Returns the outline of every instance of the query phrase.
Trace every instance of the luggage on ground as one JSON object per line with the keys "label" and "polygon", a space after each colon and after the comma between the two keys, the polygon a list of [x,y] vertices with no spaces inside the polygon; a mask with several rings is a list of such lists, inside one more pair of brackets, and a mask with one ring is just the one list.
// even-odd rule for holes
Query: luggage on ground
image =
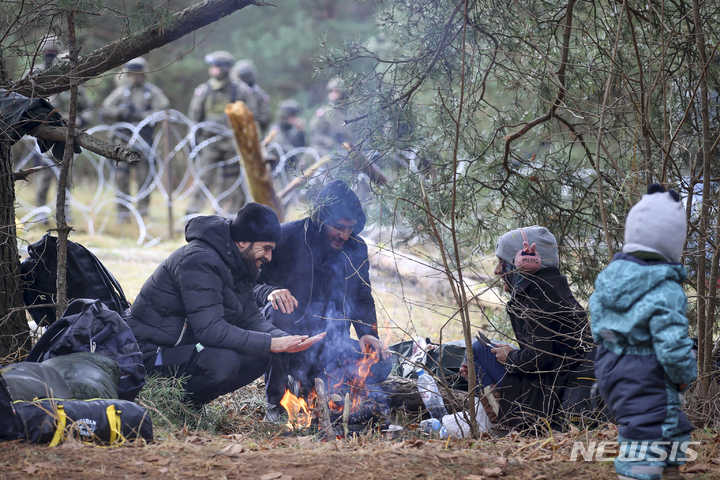
{"label": "luggage on ground", "polygon": [[[67,255],[67,294],[68,300],[79,298],[99,299],[111,310],[123,315],[130,306],[120,285],[114,277],[92,252],[80,244],[68,240]],[[21,263],[21,274],[26,286],[23,292],[24,303],[28,306],[55,303],[57,271],[57,238],[47,234],[27,248],[29,257]],[[47,307],[29,308],[29,312],[38,326],[48,326],[56,321],[55,307]]]}
{"label": "luggage on ground", "polygon": [[42,362],[51,358],[78,352],[91,352],[113,359],[118,363],[121,374],[118,384],[118,398],[132,401],[137,395],[144,384],[145,370],[142,360],[142,355],[132,331],[118,313],[109,309],[100,300],[84,299],[75,299],[69,305],[62,318],[51,325],[33,348],[27,358],[26,362]]}

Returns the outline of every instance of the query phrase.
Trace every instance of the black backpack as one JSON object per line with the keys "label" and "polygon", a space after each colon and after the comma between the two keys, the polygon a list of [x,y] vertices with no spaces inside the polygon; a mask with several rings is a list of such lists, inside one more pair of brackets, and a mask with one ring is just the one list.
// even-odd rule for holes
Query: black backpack
{"label": "black backpack", "polygon": [[86,299],[76,299],[71,302],[61,318],[50,326],[29,353],[26,362],[42,362],[50,358],[78,352],[91,352],[111,358],[119,364],[121,376],[118,385],[118,395],[120,399],[133,401],[144,385],[145,371],[142,355],[136,340],[130,328],[119,314],[109,309],[100,300]]}
{"label": "black backpack", "polygon": [[[96,257],[86,247],[68,240],[67,257],[67,293],[68,301],[78,298],[100,299],[109,309],[122,315],[130,306],[121,287],[115,278]],[[57,238],[47,234],[27,248],[29,257],[21,263],[21,271],[24,284],[23,299],[27,306],[55,303],[57,271]],[[53,324],[57,320],[54,307],[29,308],[30,315],[39,327]]]}

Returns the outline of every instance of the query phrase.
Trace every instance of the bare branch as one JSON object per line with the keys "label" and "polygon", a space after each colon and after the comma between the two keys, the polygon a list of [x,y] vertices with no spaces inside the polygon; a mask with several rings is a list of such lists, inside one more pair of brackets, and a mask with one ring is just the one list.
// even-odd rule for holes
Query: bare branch
{"label": "bare branch", "polygon": [[[75,131],[75,138],[77,145],[106,158],[120,162],[135,163],[140,161],[141,157],[140,153],[123,146],[113,145],[103,141],[82,131]],[[65,141],[67,133],[67,127],[52,126],[43,124],[29,132],[30,135],[43,140],[48,140],[61,142]]]}
{"label": "bare branch", "polygon": [[[116,68],[131,60],[180,38],[202,27],[217,21],[249,5],[270,5],[264,2],[255,0],[207,0],[177,12],[167,21],[155,23],[141,32],[129,35],[91,52],[78,60],[77,79],[81,84],[106,72]],[[71,81],[67,76],[70,70],[69,62],[65,61],[44,72],[27,77],[15,83],[0,85],[1,87],[29,97],[41,96],[45,97],[70,89]]]}

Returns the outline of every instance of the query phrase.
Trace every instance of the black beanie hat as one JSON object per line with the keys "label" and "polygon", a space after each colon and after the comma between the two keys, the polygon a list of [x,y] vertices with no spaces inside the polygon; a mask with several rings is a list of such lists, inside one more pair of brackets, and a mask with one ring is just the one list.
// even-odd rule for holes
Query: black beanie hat
{"label": "black beanie hat", "polygon": [[233,240],[237,242],[254,242],[258,241],[271,242],[279,242],[281,238],[281,227],[276,213],[268,206],[257,203],[248,203],[239,210],[236,217],[232,222],[230,226],[230,233]]}

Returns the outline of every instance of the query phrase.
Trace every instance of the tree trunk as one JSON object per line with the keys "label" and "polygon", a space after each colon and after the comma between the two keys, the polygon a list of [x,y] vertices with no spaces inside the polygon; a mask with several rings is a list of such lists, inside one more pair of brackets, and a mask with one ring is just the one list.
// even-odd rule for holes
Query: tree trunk
{"label": "tree trunk", "polygon": [[[0,226],[1,232],[0,245],[0,365],[18,361],[26,354],[29,338],[29,328],[24,311],[12,311],[16,308],[23,306],[22,291],[20,287],[20,263],[17,245],[17,240],[15,220],[15,199],[14,178],[12,170],[13,165],[9,141],[0,141]],[[1,49],[0,52],[0,83],[7,80]]]}
{"label": "tree trunk", "polygon": [[284,211],[282,202],[276,193],[273,185],[271,175],[261,151],[261,144],[253,114],[243,102],[239,101],[226,106],[225,112],[234,135],[236,148],[242,159],[245,175],[253,201],[269,206],[276,212],[280,221],[284,221]]}

